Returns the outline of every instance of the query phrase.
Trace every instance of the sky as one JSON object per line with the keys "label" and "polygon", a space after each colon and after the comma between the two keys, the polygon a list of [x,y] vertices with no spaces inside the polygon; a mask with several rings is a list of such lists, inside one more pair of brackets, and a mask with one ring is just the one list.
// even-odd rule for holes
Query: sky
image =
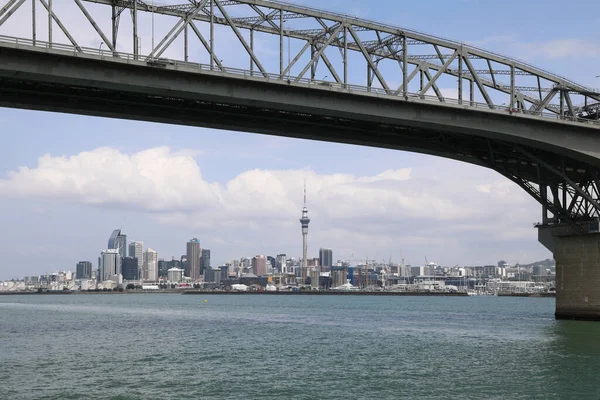
{"label": "sky", "polygon": [[[309,218],[309,257],[318,257],[319,247],[333,248],[334,260],[389,260],[417,265],[429,260],[447,266],[495,264],[500,260],[525,263],[552,257],[538,241],[534,223],[541,219],[541,206],[518,187],[493,171],[451,160],[405,152],[235,132],[63,114],[0,108],[0,153],[0,251],[0,280],[61,270],[74,270],[77,261],[90,260],[95,264],[113,229],[121,228],[128,237],[158,251],[160,259],[180,258],[189,239],[199,237],[202,247],[211,249],[213,267],[244,256],[285,254],[299,258],[303,247],[299,220],[303,198],[303,182],[307,184]],[[564,1],[505,1],[501,3],[481,0],[402,2],[392,0],[360,1],[334,0],[327,2],[304,0],[294,2],[396,25],[471,44],[523,60],[592,87],[600,87],[600,46],[595,39],[600,33],[600,7],[592,0],[578,2],[581,12],[570,9],[578,17],[563,19],[557,28],[555,11],[564,9]],[[85,46],[98,47],[100,42],[83,20],[69,17],[73,10],[64,8],[65,21]],[[0,35],[25,36],[30,9],[17,12],[0,30]],[[151,46],[150,20],[141,20],[142,49]],[[238,61],[238,53],[217,42],[225,63]],[[266,58],[273,50],[267,45],[258,51]],[[165,23],[154,28],[166,33],[172,26]],[[40,41],[43,37],[43,20],[40,24]]]}

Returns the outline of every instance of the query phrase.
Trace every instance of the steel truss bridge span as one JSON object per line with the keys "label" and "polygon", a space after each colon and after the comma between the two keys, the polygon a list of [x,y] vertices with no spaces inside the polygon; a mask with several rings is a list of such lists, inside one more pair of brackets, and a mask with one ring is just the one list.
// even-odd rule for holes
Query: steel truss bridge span
{"label": "steel truss bridge span", "polygon": [[[518,184],[542,205],[544,225],[568,225],[580,230],[600,216],[600,93],[531,65],[460,43],[400,28],[291,4],[261,0],[192,0],[180,5],[155,5],[139,0],[0,0],[0,105],[5,106],[230,129],[405,150],[455,159],[491,168]],[[166,34],[150,42],[143,33],[150,16],[154,24],[166,26]],[[82,34],[82,25],[75,24],[74,10],[90,31]],[[97,49],[84,46],[94,40],[102,44]],[[123,36],[123,25],[133,34]]]}

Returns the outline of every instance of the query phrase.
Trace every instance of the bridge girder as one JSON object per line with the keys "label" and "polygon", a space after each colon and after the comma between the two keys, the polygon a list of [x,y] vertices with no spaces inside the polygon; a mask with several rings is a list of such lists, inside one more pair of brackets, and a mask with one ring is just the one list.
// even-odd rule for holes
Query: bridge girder
{"label": "bridge girder", "polygon": [[[454,97],[461,103],[466,95],[470,103],[482,101],[491,106],[505,105],[509,109],[517,108],[525,112],[546,112],[567,118],[600,119],[600,112],[591,113],[588,104],[600,103],[600,93],[570,80],[526,63],[458,42],[399,27],[323,10],[270,0],[192,0],[172,5],[157,5],[141,0],[76,0],[55,2],[51,11],[46,0],[0,0],[0,25],[14,17],[15,12],[26,3],[40,3],[49,14],[74,46],[88,38],[76,38],[68,27],[74,22],[62,23],[58,15],[68,3],[78,4],[84,18],[94,27],[99,39],[109,50],[128,48],[137,55],[140,51],[140,41],[136,32],[133,44],[118,41],[120,16],[123,9],[131,9],[134,31],[140,23],[138,15],[152,13],[154,17],[168,18],[170,24],[176,21],[176,26],[157,42],[157,46],[144,54],[156,57],[165,55],[169,58],[180,52],[178,37],[184,32],[185,61],[201,53],[208,57],[210,64],[222,68],[239,66],[221,62],[215,42],[224,34],[222,29],[215,33],[215,27],[226,27],[235,33],[240,49],[247,54],[251,70],[258,68],[263,74],[275,72],[267,58],[279,59],[279,73],[302,78],[310,71],[310,79],[315,79],[321,69],[339,84],[365,86],[374,90],[384,90],[405,96],[412,92],[421,95],[435,94],[441,102]],[[83,3],[105,6],[113,9],[112,28],[113,37],[110,41],[99,27],[103,25],[97,6],[94,12],[88,12]],[[267,41],[278,41],[265,57],[257,48],[259,34]],[[559,89],[558,94],[549,102],[544,101],[544,94]],[[293,40],[296,45],[287,49],[287,64],[285,58],[285,40]],[[292,57],[292,47],[303,48],[310,47],[310,52],[303,50]],[[189,41],[188,29],[193,30],[199,41]],[[415,70],[420,78],[418,82],[408,78]],[[433,75],[433,84],[428,84],[427,74]],[[393,82],[396,87],[385,87],[384,82]],[[342,28],[332,37],[335,27]],[[322,54],[318,57],[312,57],[317,50]],[[356,69],[362,70],[362,76],[357,75]],[[391,62],[396,64],[395,70],[391,68]],[[280,54],[273,58],[273,51]]]}

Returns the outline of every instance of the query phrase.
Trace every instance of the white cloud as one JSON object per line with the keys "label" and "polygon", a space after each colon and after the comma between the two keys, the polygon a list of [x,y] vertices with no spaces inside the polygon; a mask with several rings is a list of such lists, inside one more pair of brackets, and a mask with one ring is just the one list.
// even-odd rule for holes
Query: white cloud
{"label": "white cloud", "polygon": [[489,47],[505,47],[511,51],[514,57],[529,60],[540,57],[551,59],[559,59],[573,57],[600,58],[600,45],[593,41],[584,40],[579,38],[559,38],[542,41],[528,42],[524,42],[518,38],[512,35],[498,35],[486,37],[480,40],[469,42],[475,46],[484,48]]}
{"label": "white cloud", "polygon": [[173,152],[167,147],[152,148],[132,154],[126,154],[112,148],[104,147],[67,157],[47,154],[39,158],[37,167],[25,167],[9,172],[6,179],[0,181],[0,196],[56,198],[69,202],[113,208],[133,209],[153,214],[161,223],[194,226],[202,230],[219,225],[224,230],[242,227],[256,229],[265,224],[294,223],[301,207],[303,180],[308,181],[310,213],[326,220],[331,227],[342,228],[350,231],[358,229],[385,232],[410,222],[445,221],[458,224],[468,221],[477,230],[477,224],[500,216],[504,207],[530,209],[532,201],[514,185],[504,179],[497,182],[475,182],[467,177],[450,180],[446,171],[432,171],[426,167],[415,170],[408,168],[389,170],[370,176],[357,176],[349,174],[320,174],[310,170],[271,170],[255,169],[244,172],[226,182],[209,182],[203,178],[200,167],[194,157],[195,152]]}

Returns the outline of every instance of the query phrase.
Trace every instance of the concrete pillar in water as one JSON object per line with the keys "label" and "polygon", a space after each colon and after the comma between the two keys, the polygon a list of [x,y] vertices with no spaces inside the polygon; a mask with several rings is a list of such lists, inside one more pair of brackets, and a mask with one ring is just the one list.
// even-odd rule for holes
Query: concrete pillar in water
{"label": "concrete pillar in water", "polygon": [[556,237],[554,256],[556,263],[556,308],[555,315],[556,319],[585,320],[600,321],[600,233],[583,235]]}

